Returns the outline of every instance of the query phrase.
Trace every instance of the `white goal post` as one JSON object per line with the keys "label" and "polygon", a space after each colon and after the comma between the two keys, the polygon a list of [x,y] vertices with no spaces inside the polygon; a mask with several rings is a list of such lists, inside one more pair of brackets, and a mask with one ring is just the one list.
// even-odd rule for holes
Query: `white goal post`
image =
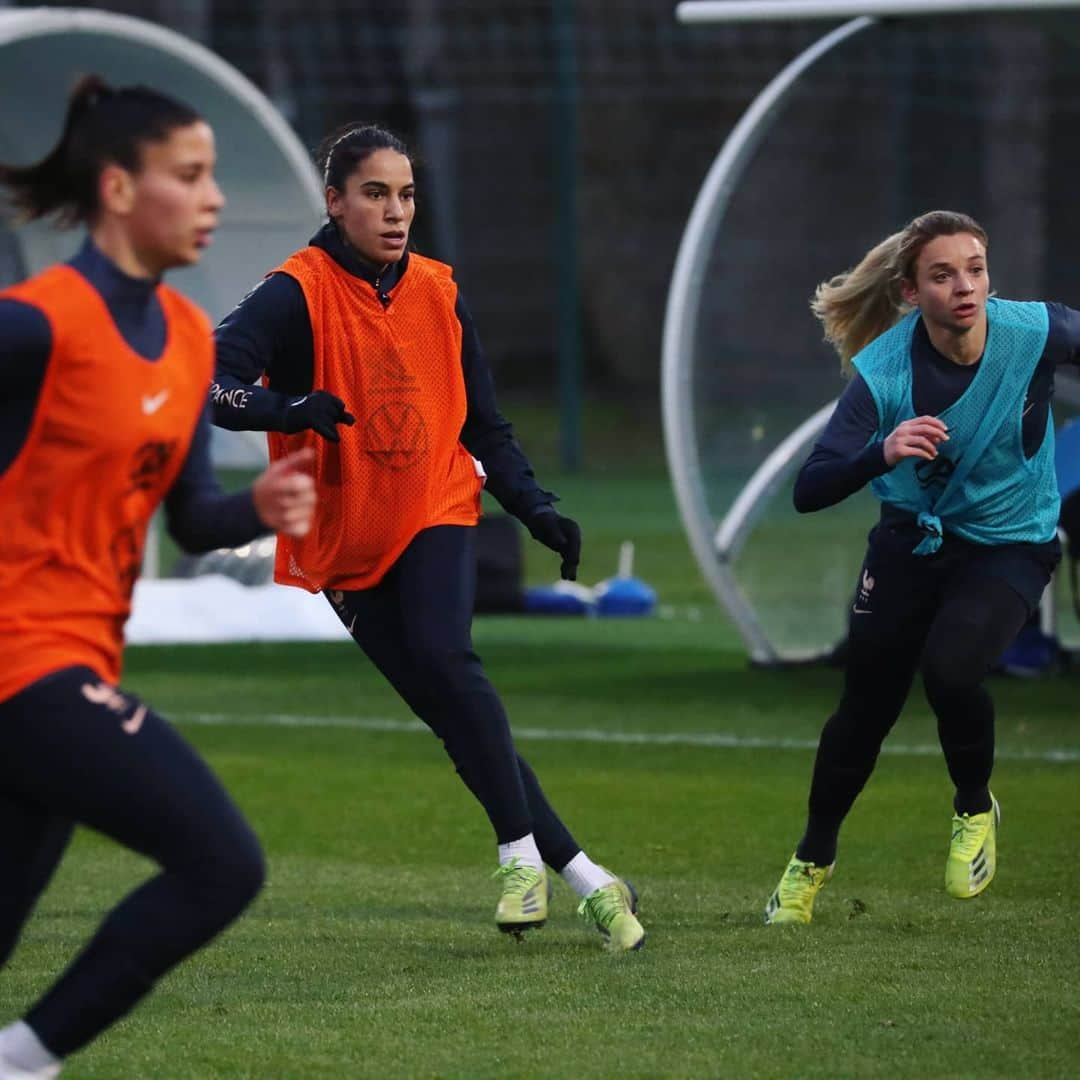
{"label": "white goal post", "polygon": [[1080,0],[685,0],[676,6],[676,18],[683,23],[719,23],[829,19],[918,17],[988,13],[1018,13],[1027,14],[1039,11],[1068,10],[1080,7]]}

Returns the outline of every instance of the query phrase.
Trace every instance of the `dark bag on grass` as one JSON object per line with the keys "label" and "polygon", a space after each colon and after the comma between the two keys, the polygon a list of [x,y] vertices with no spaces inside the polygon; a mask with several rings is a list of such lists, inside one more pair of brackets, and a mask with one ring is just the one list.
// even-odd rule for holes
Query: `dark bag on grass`
{"label": "dark bag on grass", "polygon": [[520,529],[515,519],[507,515],[493,515],[481,518],[477,528],[476,542],[477,562],[477,587],[474,611],[479,614],[515,613],[523,611],[523,553]]}

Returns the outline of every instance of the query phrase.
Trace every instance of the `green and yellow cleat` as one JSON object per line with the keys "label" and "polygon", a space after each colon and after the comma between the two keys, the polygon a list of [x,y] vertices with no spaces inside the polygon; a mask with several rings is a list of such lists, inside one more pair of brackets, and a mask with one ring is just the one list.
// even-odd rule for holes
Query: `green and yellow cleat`
{"label": "green and yellow cleat", "polygon": [[645,931],[636,917],[638,902],[637,895],[631,884],[616,877],[614,881],[596,890],[582,900],[578,908],[578,913],[587,924],[594,926],[605,939],[605,948],[613,952],[635,951],[641,948],[645,940]]}
{"label": "green and yellow cleat", "polygon": [[551,887],[545,868],[537,869],[522,863],[515,857],[508,863],[499,866],[493,875],[493,879],[501,879],[502,890],[496,909],[495,920],[499,930],[520,937],[525,930],[543,928],[547,919]]}
{"label": "green and yellow cleat", "polygon": [[953,815],[950,847],[945,870],[945,886],[949,895],[958,899],[972,898],[986,889],[994,878],[996,870],[996,835],[1001,816],[999,804],[991,793],[992,807],[988,812],[971,815]]}
{"label": "green and yellow cleat", "polygon": [[776,889],[768,901],[764,914],[765,922],[770,925],[785,924],[807,924],[811,922],[816,895],[832,875],[835,868],[835,862],[825,867],[801,860],[793,855]]}

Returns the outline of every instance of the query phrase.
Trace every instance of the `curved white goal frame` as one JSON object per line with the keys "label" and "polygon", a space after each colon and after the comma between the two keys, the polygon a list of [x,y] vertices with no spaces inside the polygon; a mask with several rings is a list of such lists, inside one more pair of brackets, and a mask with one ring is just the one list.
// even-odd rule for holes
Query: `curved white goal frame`
{"label": "curved white goal frame", "polygon": [[823,407],[788,436],[759,467],[716,530],[708,508],[692,420],[692,361],[697,318],[710,249],[731,197],[748,163],[802,75],[831,50],[876,23],[872,18],[858,18],[829,33],[789,63],[754,100],[727,139],[709,171],[695,203],[681,241],[667,303],[662,346],[662,411],[666,451],[678,507],[696,560],[720,603],[728,610],[754,661],[767,664],[784,659],[765,633],[756,614],[736,581],[731,564],[765,500],[776,490],[828,420],[833,403]]}

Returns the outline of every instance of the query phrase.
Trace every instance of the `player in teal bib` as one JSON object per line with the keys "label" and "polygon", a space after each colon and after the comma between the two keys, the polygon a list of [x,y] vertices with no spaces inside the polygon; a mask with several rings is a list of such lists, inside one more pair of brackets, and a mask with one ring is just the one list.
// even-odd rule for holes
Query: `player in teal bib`
{"label": "player in teal bib", "polygon": [[994,880],[999,807],[989,787],[994,757],[994,710],[984,679],[1034,609],[1061,555],[1056,533],[1060,504],[1054,472],[1054,438],[1050,404],[1057,365],[1080,363],[1080,313],[1058,304],[991,299],[984,230],[967,215],[937,210],[922,216],[868,252],[856,268],[819,286],[812,306],[853,377],[795,484],[795,506],[802,512],[824,509],[869,484],[882,505],[852,599],[842,700],[822,731],[812,778],[806,830],[765,910],[768,923],[809,923],[817,895],[834,870],[840,827],[874,768],[882,743],[898,718],[916,675],[921,673],[955,794],[945,884],[948,894],[962,900],[978,895]]}
{"label": "player in teal bib", "polygon": [[[928,555],[940,550],[944,530],[979,544],[1051,541],[1055,535],[1060,507],[1054,468],[1054,428],[1048,422],[1038,451],[1029,459],[1023,452],[1021,430],[1026,394],[1048,340],[1049,316],[1045,304],[989,299],[986,304],[986,344],[973,381],[963,394],[937,416],[949,432],[948,444],[939,447],[938,461],[949,463],[948,471],[938,469],[930,481],[918,467],[921,459],[908,457],[871,482],[874,493],[884,503],[912,513],[926,534],[914,553]],[[876,437],[883,441],[901,422],[913,419],[911,341],[922,315],[916,310],[857,354],[851,362],[869,387],[880,417]]]}

